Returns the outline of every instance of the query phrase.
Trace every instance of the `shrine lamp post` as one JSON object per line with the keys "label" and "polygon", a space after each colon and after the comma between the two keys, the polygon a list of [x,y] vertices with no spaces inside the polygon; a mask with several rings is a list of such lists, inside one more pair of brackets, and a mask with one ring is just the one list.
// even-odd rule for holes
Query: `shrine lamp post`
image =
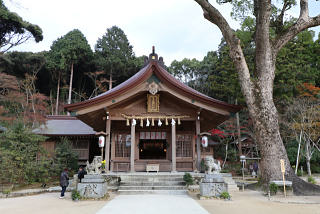
{"label": "shrine lamp post", "polygon": [[244,192],[244,171],[246,159],[247,158],[243,155],[240,156],[240,161],[242,164],[242,176],[243,180],[242,185],[242,189]]}

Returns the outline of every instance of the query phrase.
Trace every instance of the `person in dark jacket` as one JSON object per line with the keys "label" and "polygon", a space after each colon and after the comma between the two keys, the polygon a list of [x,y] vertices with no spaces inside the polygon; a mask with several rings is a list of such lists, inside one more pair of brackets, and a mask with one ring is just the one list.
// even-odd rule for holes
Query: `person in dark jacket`
{"label": "person in dark jacket", "polygon": [[78,177],[80,184],[83,177],[84,179],[84,175],[85,175],[88,173],[84,170],[86,169],[83,169],[82,165],[79,169],[78,173]]}
{"label": "person in dark jacket", "polygon": [[64,198],[64,194],[68,185],[69,185],[69,181],[68,170],[66,167],[62,173],[61,172],[60,181],[60,185],[62,188],[60,197],[61,199]]}
{"label": "person in dark jacket", "polygon": [[253,164],[253,169],[255,173],[255,177],[259,176],[258,175],[258,164],[259,163],[255,162]]}

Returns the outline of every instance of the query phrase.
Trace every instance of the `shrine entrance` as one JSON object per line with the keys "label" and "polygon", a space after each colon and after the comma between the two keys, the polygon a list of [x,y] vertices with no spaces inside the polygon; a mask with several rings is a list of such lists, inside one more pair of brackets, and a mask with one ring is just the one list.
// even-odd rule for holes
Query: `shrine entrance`
{"label": "shrine entrance", "polygon": [[162,159],[166,159],[167,148],[167,144],[166,140],[154,140],[148,139],[150,140],[144,139],[146,140],[140,140],[139,145],[139,159],[154,159],[152,160],[158,159],[156,160]]}

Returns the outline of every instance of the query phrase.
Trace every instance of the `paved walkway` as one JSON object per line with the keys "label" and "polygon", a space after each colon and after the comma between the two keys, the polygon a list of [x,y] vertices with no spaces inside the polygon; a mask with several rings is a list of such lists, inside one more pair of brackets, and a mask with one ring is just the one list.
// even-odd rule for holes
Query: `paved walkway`
{"label": "paved walkway", "polygon": [[195,200],[186,195],[119,195],[105,205],[102,209],[97,212],[97,214],[124,214],[128,213],[133,214],[167,214],[171,213],[178,214],[209,214],[206,210],[199,205]]}

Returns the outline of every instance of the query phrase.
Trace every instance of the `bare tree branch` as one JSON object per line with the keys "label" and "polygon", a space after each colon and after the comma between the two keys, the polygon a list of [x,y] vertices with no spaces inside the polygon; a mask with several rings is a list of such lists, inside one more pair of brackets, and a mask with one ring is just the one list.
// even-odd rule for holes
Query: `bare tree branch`
{"label": "bare tree branch", "polygon": [[224,37],[227,43],[230,48],[230,55],[235,65],[237,71],[238,71],[242,89],[246,98],[247,104],[252,106],[254,101],[253,90],[253,84],[251,80],[249,71],[242,49],[240,45],[240,41],[229,24],[219,11],[206,0],[195,0],[201,7],[203,11],[204,18],[214,24],[218,26]]}
{"label": "bare tree branch", "polygon": [[279,35],[275,40],[273,47],[274,47],[274,54],[277,54],[281,48],[297,35],[299,33],[304,30],[309,28],[312,27],[320,25],[320,15],[315,16],[310,18],[309,15],[308,4],[308,0],[300,0],[300,15],[297,21],[297,22],[287,29],[284,33]]}

